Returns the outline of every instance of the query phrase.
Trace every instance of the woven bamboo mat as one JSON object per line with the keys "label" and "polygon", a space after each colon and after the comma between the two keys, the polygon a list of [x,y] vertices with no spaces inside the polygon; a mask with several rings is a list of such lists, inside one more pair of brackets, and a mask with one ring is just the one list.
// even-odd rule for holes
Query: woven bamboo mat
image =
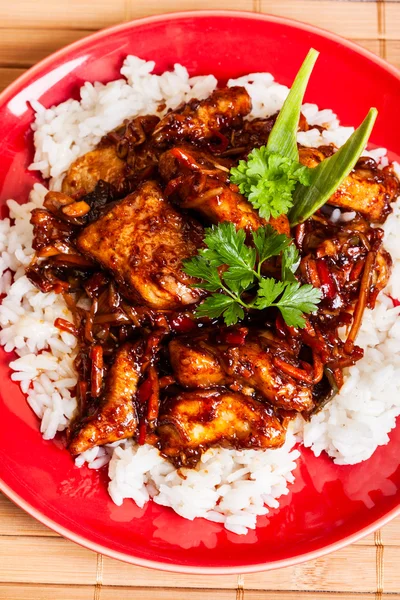
{"label": "woven bamboo mat", "polygon": [[[0,600],[113,600],[121,596],[126,600],[256,600],[365,600],[373,598],[400,600],[400,518],[355,545],[314,561],[281,570],[250,575],[208,576],[170,574],[127,565],[84,549],[58,536],[37,522],[0,495]],[[4,88],[27,68],[59,48],[87,35],[94,30],[138,17],[177,10],[216,8],[215,3],[205,0],[201,4],[194,0],[50,0],[0,0],[0,89]],[[393,0],[380,1],[292,0],[219,0],[218,9],[240,9],[292,17],[323,27],[351,39],[400,67],[400,2]]]}

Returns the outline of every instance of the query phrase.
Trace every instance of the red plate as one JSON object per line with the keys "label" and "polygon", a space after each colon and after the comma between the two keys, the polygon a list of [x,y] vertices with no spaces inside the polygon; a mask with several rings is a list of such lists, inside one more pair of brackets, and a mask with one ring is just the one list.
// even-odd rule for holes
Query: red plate
{"label": "red plate", "polygon": [[[256,530],[243,537],[224,531],[220,525],[200,519],[190,522],[151,502],[141,510],[130,500],[121,507],[115,506],[106,493],[106,475],[75,467],[67,451],[59,444],[44,441],[39,432],[38,423],[17,386],[10,381],[9,356],[2,351],[0,365],[1,388],[0,409],[0,488],[15,502],[39,520],[64,536],[98,552],[136,564],[174,571],[208,573],[248,572],[286,566],[316,557],[350,543],[379,527],[400,512],[400,427],[393,431],[389,445],[378,449],[370,461],[351,467],[338,467],[326,456],[316,459],[310,451],[303,450],[296,472],[296,480],[279,508],[260,518]],[[80,86],[85,80],[106,82],[118,77],[123,59],[128,52],[156,62],[158,72],[171,68],[176,61],[186,65],[191,75],[212,73],[222,80],[255,71],[271,71],[281,83],[290,84],[309,48],[314,47],[321,52],[307,92],[307,100],[336,111],[344,124],[358,125],[371,105],[376,106],[380,113],[373,135],[372,143],[389,148],[400,156],[400,139],[397,126],[400,79],[398,71],[365,50],[336,36],[309,26],[279,18],[252,14],[211,11],[168,15],[140,20],[97,33],[53,55],[23,75],[0,96],[0,128],[1,150],[0,197],[3,201],[12,196],[22,203],[36,178],[26,170],[33,157],[32,136],[29,126],[34,115],[26,103],[27,99],[38,98],[46,107],[77,95]]]}

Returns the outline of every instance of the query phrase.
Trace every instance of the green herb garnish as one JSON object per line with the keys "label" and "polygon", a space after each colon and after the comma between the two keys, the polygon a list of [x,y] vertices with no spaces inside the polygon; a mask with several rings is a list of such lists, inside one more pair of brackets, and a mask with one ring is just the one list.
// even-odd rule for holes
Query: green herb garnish
{"label": "green herb garnish", "polygon": [[371,108],[365,120],[344,145],[331,157],[322,161],[316,168],[310,169],[300,164],[297,143],[297,134],[302,102],[309,78],[319,53],[315,50],[311,49],[301,67],[272,129],[266,145],[249,153],[247,160],[240,160],[238,166],[231,169],[231,182],[238,185],[241,193],[247,197],[254,208],[258,209],[261,217],[267,220],[289,212],[291,226],[304,221],[329,200],[355,165],[367,143],[377,115],[376,108]]}
{"label": "green herb garnish", "polygon": [[282,256],[281,273],[281,277],[283,281],[297,281],[295,274],[300,264],[301,260],[300,255],[296,247],[293,242],[283,251]]}
{"label": "green herb garnish", "polygon": [[310,176],[308,168],[293,160],[273,152],[268,152],[268,146],[264,146],[258,149],[254,149],[248,156],[247,161],[241,160],[238,166],[231,169],[231,182],[237,184],[241,193],[246,196],[254,208],[258,209],[261,217],[269,221],[271,217],[275,218],[282,214],[287,214],[293,203],[293,193],[299,181],[305,186],[309,185]]}
{"label": "green herb garnish", "polygon": [[320,163],[314,168],[309,170],[310,176],[310,184],[308,188],[298,185],[293,196],[293,207],[290,212],[289,217],[291,225],[303,222],[327,202],[353,168],[361,155],[367,143],[378,113],[375,108],[371,108],[368,114],[360,126],[353,133],[344,145],[334,154]]}
{"label": "green herb garnish", "polygon": [[293,194],[298,183],[308,187],[310,180],[309,169],[299,163],[299,157],[297,143],[297,132],[302,102],[309,78],[319,53],[311,48],[297,75],[269,136],[267,145],[252,151],[246,160],[239,161],[238,167],[232,167],[230,180],[239,187],[240,192],[248,198],[254,208],[258,209],[261,217],[266,219],[275,218],[282,214],[287,214],[293,203]]}
{"label": "green herb garnish", "polygon": [[[254,249],[246,244],[246,233],[242,230],[236,230],[232,223],[223,223],[206,230],[205,240],[206,248],[200,250],[197,256],[184,261],[184,272],[202,281],[195,286],[213,293],[200,304],[196,311],[196,316],[214,318],[223,317],[226,325],[232,325],[244,318],[244,309],[265,309],[269,307],[275,307],[279,309],[288,326],[303,327],[306,322],[303,315],[317,311],[317,305],[321,298],[320,290],[309,285],[302,285],[293,277],[299,263],[298,251],[293,247],[292,240],[283,234],[279,234],[270,226],[263,227],[252,233]],[[271,278],[264,278],[261,274],[262,265],[268,259],[282,254],[282,282]]]}
{"label": "green herb garnish", "polygon": [[317,305],[321,298],[321,293],[319,289],[315,288],[311,285],[302,285],[298,282],[278,281],[272,278],[268,278],[260,281],[260,285],[254,307],[260,309],[264,309],[268,307],[277,307],[280,311],[287,325],[302,328],[305,326],[305,321],[304,314],[312,313],[317,310]]}

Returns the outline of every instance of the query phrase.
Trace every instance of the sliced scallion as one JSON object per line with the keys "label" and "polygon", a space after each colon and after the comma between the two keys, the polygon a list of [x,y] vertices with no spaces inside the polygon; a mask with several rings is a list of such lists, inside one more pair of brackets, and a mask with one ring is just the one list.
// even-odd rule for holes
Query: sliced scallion
{"label": "sliced scallion", "polygon": [[268,138],[267,149],[268,153],[276,153],[295,161],[299,159],[297,143],[297,134],[302,102],[311,73],[319,54],[315,49],[310,49],[296,77]]}
{"label": "sliced scallion", "polygon": [[297,185],[293,195],[293,206],[289,213],[289,219],[292,226],[303,222],[318,210],[333,195],[345,178],[355,166],[367,143],[378,113],[377,108],[371,108],[368,114],[360,126],[353,133],[344,145],[334,154],[320,163],[314,168],[310,170],[310,186]]}

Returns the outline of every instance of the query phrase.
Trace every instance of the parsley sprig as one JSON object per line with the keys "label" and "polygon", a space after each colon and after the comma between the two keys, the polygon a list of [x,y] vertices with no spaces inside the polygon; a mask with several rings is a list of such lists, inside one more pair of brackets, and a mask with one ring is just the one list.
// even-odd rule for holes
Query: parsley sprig
{"label": "parsley sprig", "polygon": [[[299,254],[291,239],[283,234],[279,234],[270,226],[262,227],[252,233],[254,247],[247,244],[244,230],[236,230],[234,224],[225,222],[206,230],[204,241],[206,248],[200,250],[198,255],[184,261],[184,269],[187,274],[201,280],[196,286],[212,293],[196,309],[196,316],[214,318],[223,317],[226,325],[232,325],[244,318],[245,309],[255,309],[262,310],[273,306],[279,309],[285,321],[289,326],[304,327],[305,323],[304,314],[314,313],[321,298],[321,291],[310,285],[301,285],[296,279],[294,274],[298,267],[300,260]],[[266,260],[282,255],[282,281],[262,277],[262,266]]]}
{"label": "parsley sprig", "polygon": [[247,197],[254,208],[258,209],[261,217],[269,221],[271,217],[275,218],[282,214],[286,214],[293,205],[293,194],[298,182],[307,187],[310,183],[310,170],[296,161],[273,152],[269,152],[267,145],[257,149],[252,149],[246,160],[240,160],[238,167],[232,167],[230,180],[239,187],[240,192]]}

